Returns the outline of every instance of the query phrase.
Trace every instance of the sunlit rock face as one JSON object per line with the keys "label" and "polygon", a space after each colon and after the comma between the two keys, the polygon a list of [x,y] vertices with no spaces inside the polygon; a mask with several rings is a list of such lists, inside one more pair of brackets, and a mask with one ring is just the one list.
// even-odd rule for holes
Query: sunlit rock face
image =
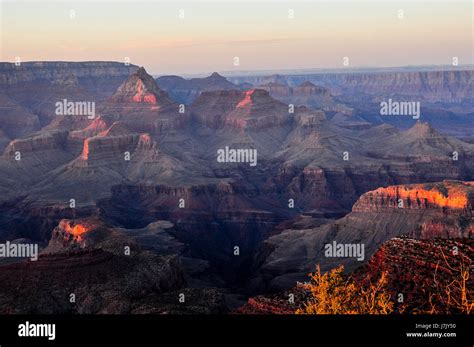
{"label": "sunlit rock face", "polygon": [[135,73],[131,75],[121,84],[117,90],[100,108],[100,113],[106,117],[113,118],[121,121],[125,124],[132,130],[138,132],[149,132],[157,135],[171,132],[184,127],[189,123],[189,112],[170,98],[167,93],[159,88],[152,76],[151,77],[142,66]]}
{"label": "sunlit rock face", "polygon": [[[438,238],[427,240],[420,240],[408,238],[395,238],[384,243],[361,270],[362,273],[368,273],[373,276],[379,275],[383,270],[388,276],[388,288],[394,293],[402,293],[410,299],[405,301],[406,311],[410,312],[418,310],[429,312],[434,307],[440,312],[460,313],[458,305],[448,305],[448,293],[445,289],[450,288],[450,297],[461,297],[462,285],[452,285],[454,279],[456,284],[462,283],[460,270],[471,268],[474,260],[474,244],[472,239],[462,239],[456,238],[452,239]],[[472,274],[466,278],[467,297],[471,297],[474,293],[474,278]]]}
{"label": "sunlit rock face", "polygon": [[250,89],[245,91],[232,90],[220,91],[212,91],[202,93],[191,106],[191,111],[194,118],[199,122],[213,128],[233,128],[243,130],[265,130],[277,127],[281,127],[298,122],[298,118],[303,115],[313,114],[318,116],[319,120],[322,120],[321,113],[310,111],[303,107],[297,107],[292,109],[287,105],[271,97],[268,91],[261,89]]}
{"label": "sunlit rock face", "polygon": [[[368,279],[379,278],[383,271],[387,277],[387,291],[395,297],[400,293],[404,293],[404,303],[395,308],[401,312],[408,313],[432,312],[434,308],[436,313],[461,313],[459,305],[448,299],[446,289],[450,288],[449,297],[462,297],[462,289],[465,288],[468,298],[474,294],[474,276],[466,277],[466,287],[462,286],[460,269],[467,269],[472,265],[474,257],[473,239],[451,239],[439,238],[427,240],[420,240],[404,237],[402,238],[394,238],[384,243],[366,263],[358,268],[351,275],[360,283]],[[260,295],[249,298],[246,304],[235,310],[233,314],[294,314],[298,308],[303,308],[304,303],[311,297],[310,292],[303,283],[294,284],[291,289],[274,294],[268,294]],[[294,295],[295,303],[289,303],[289,294]],[[308,275],[305,282],[309,280]]]}
{"label": "sunlit rock face", "polygon": [[62,249],[84,248],[86,245],[85,239],[84,237],[86,233],[98,227],[92,221],[88,220],[76,220],[62,219],[57,226],[53,231],[51,239],[48,248],[51,252],[59,249],[64,250]]}
{"label": "sunlit rock face", "polygon": [[456,210],[468,209],[472,210],[473,202],[472,195],[474,191],[471,182],[444,181],[442,184],[418,184],[380,188],[374,191],[364,194],[353,207],[353,212],[360,212],[372,210],[377,210],[389,208],[424,209],[437,208],[444,208]]}
{"label": "sunlit rock face", "polygon": [[264,242],[256,258],[264,256],[265,260],[259,270],[258,279],[274,277],[267,285],[270,288],[282,289],[290,286],[297,280],[303,281],[308,272],[314,270],[314,264],[319,264],[326,270],[341,264],[345,265],[346,269],[353,270],[362,263],[353,257],[331,258],[325,257],[324,246],[330,242],[364,244],[365,260],[369,259],[384,242],[403,235],[417,240],[450,239],[474,239],[473,182],[451,181],[444,181],[431,184],[419,184],[392,186],[377,189],[363,194],[354,205],[351,213],[335,221],[319,225],[312,218],[302,227],[296,223],[277,235],[271,237]]}
{"label": "sunlit rock face", "polygon": [[164,105],[172,103],[167,94],[159,88],[152,76],[150,76],[142,66],[139,69],[120,85],[116,92],[109,100],[113,102],[127,102],[142,103],[156,105]]}
{"label": "sunlit rock face", "polygon": [[107,160],[112,161],[116,158],[123,157],[123,153],[128,150],[133,150],[138,143],[139,138],[139,134],[131,134],[129,135],[107,136],[99,136],[88,138],[84,141],[83,150],[81,155],[81,159],[86,160],[96,160],[94,161]]}

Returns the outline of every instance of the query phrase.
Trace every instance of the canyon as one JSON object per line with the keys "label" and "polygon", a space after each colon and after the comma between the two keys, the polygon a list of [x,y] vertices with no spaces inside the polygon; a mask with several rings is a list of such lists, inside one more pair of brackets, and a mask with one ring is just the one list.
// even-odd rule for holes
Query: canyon
{"label": "canyon", "polygon": [[[2,265],[3,284],[15,273],[23,273],[22,286],[46,294],[49,284],[45,279],[34,284],[37,272],[50,276],[54,295],[37,303],[28,299],[16,308],[12,303],[15,285],[0,285],[0,308],[1,312],[147,313],[222,313],[243,305],[250,295],[285,292],[304,280],[317,263],[326,271],[342,263],[348,271],[356,271],[361,264],[354,259],[324,258],[324,243],[364,243],[366,259],[373,259],[386,242],[403,237],[425,242],[442,239],[473,239],[474,145],[466,134],[470,128],[454,123],[445,128],[457,106],[462,105],[467,118],[472,100],[472,71],[404,72],[399,73],[248,77],[227,79],[216,73],[204,78],[185,79],[178,76],[162,76],[155,79],[142,67],[110,62],[40,63],[0,64],[0,93],[0,240],[23,240],[40,244],[41,255],[35,264],[19,262]],[[421,120],[408,124],[375,120],[365,101],[401,94],[405,97],[418,98],[447,112],[441,128],[422,112]],[[63,100],[95,102],[95,116],[56,114],[55,103]],[[255,164],[219,161],[216,154],[224,148],[247,149],[259,153]],[[80,294],[80,304],[71,306],[67,301],[70,290]],[[182,306],[177,298],[184,293],[191,300]],[[61,286],[63,275],[68,277],[69,288]]]}
{"label": "canyon", "polygon": [[[400,102],[421,102],[421,120],[428,122],[438,130],[446,134],[452,135],[472,142],[473,127],[472,116],[474,109],[473,99],[474,77],[473,69],[426,67],[424,68],[366,69],[330,72],[321,72],[317,73],[309,71],[303,74],[296,72],[288,72],[287,74],[230,76],[229,80],[235,84],[241,84],[245,83],[255,86],[262,86],[269,85],[274,91],[274,97],[288,99],[292,102],[302,102],[301,97],[291,96],[291,90],[301,89],[301,85],[310,83],[321,89],[329,90],[337,106],[338,111],[353,112],[355,116],[372,124],[388,124],[405,129],[411,127],[416,121],[400,116],[381,117],[379,103],[390,98]],[[318,106],[322,107],[320,99]]]}

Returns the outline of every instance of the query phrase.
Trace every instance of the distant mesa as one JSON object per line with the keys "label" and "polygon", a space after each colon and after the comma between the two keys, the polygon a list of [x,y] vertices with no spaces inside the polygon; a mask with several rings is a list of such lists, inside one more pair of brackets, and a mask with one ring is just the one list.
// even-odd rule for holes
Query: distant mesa
{"label": "distant mesa", "polygon": [[163,76],[156,79],[159,86],[169,93],[172,99],[179,103],[190,104],[204,91],[225,90],[237,90],[241,88],[227,80],[226,78],[214,71],[210,76],[203,78],[193,78],[188,80],[178,76]]}
{"label": "distant mesa", "polygon": [[118,62],[22,62],[20,67],[10,63],[0,63],[0,88],[4,87],[8,87],[11,92],[21,93],[31,89],[40,101],[44,101],[50,93],[48,89],[63,85],[69,88],[74,87],[78,87],[94,98],[94,100],[102,100],[111,95],[124,80],[132,73],[136,71],[138,67],[132,64],[128,65]]}
{"label": "distant mesa", "polygon": [[293,91],[292,88],[286,85],[275,82],[268,82],[270,83],[263,84],[258,87],[259,88],[266,90],[274,97],[277,98],[287,98],[291,97]]}
{"label": "distant mesa", "polygon": [[293,93],[298,96],[298,95],[305,96],[313,95],[314,96],[318,96],[326,98],[330,98],[331,94],[329,88],[318,86],[308,81],[306,81],[301,84],[293,89]]}
{"label": "distant mesa", "polygon": [[364,94],[376,96],[385,95],[410,97],[425,101],[454,103],[458,100],[472,101],[472,95],[474,95],[474,69],[449,69],[434,67],[430,69],[416,71],[396,68],[391,71],[380,71],[370,70],[358,72],[309,72],[305,74],[291,73],[284,75],[275,74],[268,76],[255,75],[245,76],[239,76],[228,78],[235,83],[249,83],[257,86],[272,83],[296,87],[306,80],[316,85],[321,85],[331,90],[333,95],[359,95]]}
{"label": "distant mesa", "polygon": [[281,78],[271,78],[270,81],[257,87],[268,91],[271,96],[285,103],[301,106],[306,106],[315,109],[319,109],[330,112],[336,112],[348,115],[352,115],[352,109],[345,105],[336,102],[331,93],[330,89],[325,87],[316,85],[309,81],[302,82],[299,86],[291,87],[286,83],[281,83]]}
{"label": "distant mesa", "polygon": [[282,85],[288,85],[287,77],[279,74],[273,74],[273,75],[262,77],[260,83],[261,84],[276,83]]}

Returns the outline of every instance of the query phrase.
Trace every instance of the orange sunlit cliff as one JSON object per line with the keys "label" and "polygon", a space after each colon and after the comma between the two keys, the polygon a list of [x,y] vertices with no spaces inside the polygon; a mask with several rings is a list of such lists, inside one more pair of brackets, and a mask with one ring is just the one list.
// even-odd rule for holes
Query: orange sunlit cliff
{"label": "orange sunlit cliff", "polygon": [[400,207],[400,199],[402,203],[401,207],[411,209],[438,208],[461,209],[472,209],[473,202],[472,198],[474,191],[474,187],[472,182],[444,181],[442,183],[430,184],[417,184],[394,186],[383,188],[379,188],[363,195],[361,199],[354,205],[353,211],[363,211],[366,203],[378,207]]}
{"label": "orange sunlit cliff", "polygon": [[91,230],[91,227],[84,223],[81,223],[65,219],[61,220],[58,227],[66,234],[70,235],[77,241],[82,241],[83,237],[84,236],[82,235]]}

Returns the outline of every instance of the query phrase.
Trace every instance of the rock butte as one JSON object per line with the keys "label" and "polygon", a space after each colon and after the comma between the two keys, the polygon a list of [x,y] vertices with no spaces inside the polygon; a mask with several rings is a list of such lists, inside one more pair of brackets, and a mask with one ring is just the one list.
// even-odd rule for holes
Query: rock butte
{"label": "rock butte", "polygon": [[87,232],[90,231],[90,226],[86,225],[87,224],[82,224],[79,222],[78,222],[65,219],[61,220],[59,224],[59,228],[63,230],[65,232],[74,236],[77,241],[81,241],[82,239],[82,235]]}
{"label": "rock butte", "polygon": [[[369,199],[379,196],[383,199],[393,200],[393,206],[398,205],[398,199],[401,199],[408,203],[403,206],[407,208],[418,208],[422,205],[426,207],[434,206],[441,207],[445,207],[455,209],[464,209],[470,207],[469,192],[473,191],[472,186],[474,182],[468,182],[464,183],[445,181],[441,190],[437,185],[432,186],[425,184],[418,184],[380,188],[365,194]],[[354,207],[357,211],[357,206]]]}

